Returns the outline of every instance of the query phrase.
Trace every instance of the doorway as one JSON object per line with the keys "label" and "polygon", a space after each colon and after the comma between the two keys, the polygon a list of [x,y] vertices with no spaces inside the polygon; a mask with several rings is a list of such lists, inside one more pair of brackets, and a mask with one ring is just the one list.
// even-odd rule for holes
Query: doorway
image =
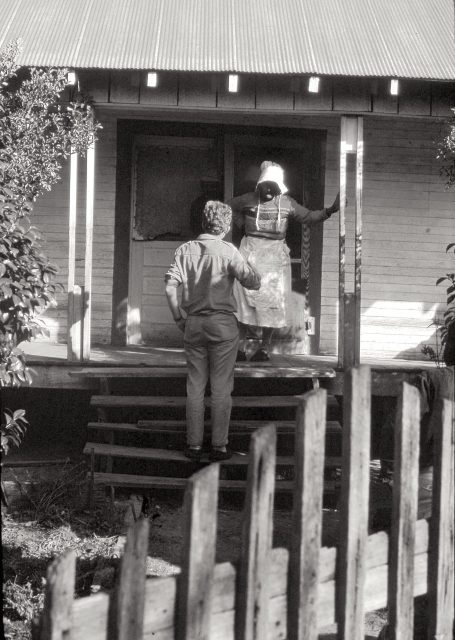
{"label": "doorway", "polygon": [[[264,160],[275,161],[283,167],[288,194],[298,202],[311,209],[319,209],[324,207],[324,161],[325,133],[317,131],[299,132],[295,137],[237,135],[225,137],[225,200],[254,190],[260,173],[259,167]],[[282,329],[275,329],[272,342],[272,350],[277,353],[288,354],[317,354],[319,347],[322,247],[322,225],[307,226],[290,219],[286,239],[290,250],[292,277],[292,325]],[[238,231],[234,230],[232,240],[237,246],[242,238]],[[258,338],[258,331],[250,330],[251,338]]]}

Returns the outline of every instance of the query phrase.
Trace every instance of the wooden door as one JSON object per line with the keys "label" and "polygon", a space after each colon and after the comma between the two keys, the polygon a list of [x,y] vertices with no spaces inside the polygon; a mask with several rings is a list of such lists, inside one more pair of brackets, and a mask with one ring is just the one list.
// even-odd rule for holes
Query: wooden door
{"label": "wooden door", "polygon": [[[298,131],[291,137],[265,136],[247,136],[243,135],[226,137],[225,152],[225,199],[254,190],[259,174],[259,168],[262,161],[267,160],[275,161],[283,167],[289,195],[309,208],[316,209],[324,207],[324,148],[325,138],[323,133],[311,131],[305,132]],[[290,248],[292,277],[292,325],[283,329],[275,329],[273,339],[273,351],[278,353],[301,354],[318,352],[319,334],[322,242],[322,225],[309,227],[290,220],[286,241]],[[240,241],[240,237],[236,237],[235,230],[233,240],[237,245]]]}
{"label": "wooden door", "polygon": [[205,176],[217,177],[217,160],[213,139],[175,136],[136,136],[133,152],[133,168],[131,218],[130,262],[127,324],[127,344],[181,344],[181,334],[172,319],[164,293],[164,276],[173,259],[174,252],[178,245],[198,235],[192,230],[191,217],[191,205],[201,196],[201,178]]}

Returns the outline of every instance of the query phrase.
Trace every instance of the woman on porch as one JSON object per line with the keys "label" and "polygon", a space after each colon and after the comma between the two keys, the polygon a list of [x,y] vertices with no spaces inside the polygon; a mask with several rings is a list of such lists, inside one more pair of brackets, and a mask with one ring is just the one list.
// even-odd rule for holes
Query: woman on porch
{"label": "woman on porch", "polygon": [[302,224],[314,224],[328,219],[331,215],[339,210],[339,194],[330,208],[312,211],[299,204],[291,197],[286,195],[288,190],[284,182],[284,172],[279,164],[265,160],[260,167],[260,175],[255,190],[232,199],[229,203],[233,211],[234,224],[245,232],[240,244],[240,251],[244,258],[257,269],[261,276],[261,288],[257,291],[247,291],[237,281],[234,285],[234,293],[237,304],[237,316],[240,323],[240,341],[237,361],[246,361],[245,342],[248,325],[262,328],[261,346],[249,360],[258,362],[270,360],[269,351],[274,328],[282,328],[289,325],[291,282],[291,270],[290,251],[285,239],[289,218],[294,218]]}

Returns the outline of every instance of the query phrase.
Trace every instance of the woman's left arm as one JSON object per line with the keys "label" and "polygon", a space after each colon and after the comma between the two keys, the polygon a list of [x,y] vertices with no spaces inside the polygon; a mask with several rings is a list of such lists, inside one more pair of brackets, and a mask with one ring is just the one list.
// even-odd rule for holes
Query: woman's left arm
{"label": "woman's left arm", "polygon": [[339,210],[339,193],[330,207],[319,210],[310,210],[296,202],[293,198],[289,198],[291,205],[290,212],[290,216],[298,220],[302,224],[307,224],[312,225],[327,220],[331,215]]}

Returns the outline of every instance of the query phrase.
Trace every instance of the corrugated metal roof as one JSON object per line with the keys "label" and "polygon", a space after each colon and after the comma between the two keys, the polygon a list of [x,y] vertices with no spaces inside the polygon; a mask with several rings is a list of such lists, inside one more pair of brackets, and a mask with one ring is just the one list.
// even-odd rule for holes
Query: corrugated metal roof
{"label": "corrugated metal roof", "polygon": [[352,76],[377,76],[449,80],[455,80],[454,0],[1,0],[0,19],[0,45],[18,37],[22,38],[24,47],[20,60],[23,65],[60,66],[79,68],[143,69],[189,71],[282,74],[310,74]]}

